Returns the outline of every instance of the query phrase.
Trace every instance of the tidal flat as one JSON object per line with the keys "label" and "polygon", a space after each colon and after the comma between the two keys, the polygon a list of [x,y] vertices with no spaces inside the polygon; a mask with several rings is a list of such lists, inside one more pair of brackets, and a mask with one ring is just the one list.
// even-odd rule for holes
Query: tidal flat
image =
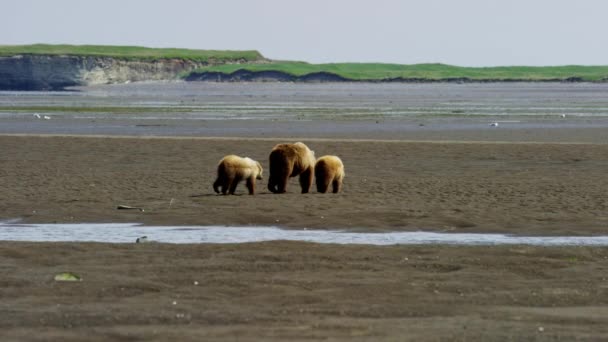
{"label": "tidal flat", "polygon": [[[150,225],[179,225],[278,226],[289,229],[340,230],[371,233],[406,231],[453,233],[496,233],[520,236],[603,236],[608,222],[608,126],[608,86],[601,84],[444,84],[422,85],[305,84],[197,84],[176,82],[101,86],[62,92],[0,92],[0,220],[19,218],[24,223],[118,223],[139,222]],[[0,267],[3,271],[0,334],[5,340],[211,339],[216,340],[601,340],[608,336],[608,251],[605,247],[402,245],[386,246],[325,244],[279,241],[238,244],[111,244],[84,242],[1,242]],[[268,154],[274,144],[298,139],[318,153],[340,155],[347,170],[343,193],[300,195],[296,179],[290,181],[286,195],[270,194],[261,180],[258,194],[249,197],[241,184],[235,196],[216,196],[211,187],[219,159],[230,152],[259,160],[266,169]],[[52,278],[61,272],[74,272],[83,281],[60,283]],[[115,209],[120,205],[140,207],[146,211]],[[134,107],[154,110],[115,110]]]}

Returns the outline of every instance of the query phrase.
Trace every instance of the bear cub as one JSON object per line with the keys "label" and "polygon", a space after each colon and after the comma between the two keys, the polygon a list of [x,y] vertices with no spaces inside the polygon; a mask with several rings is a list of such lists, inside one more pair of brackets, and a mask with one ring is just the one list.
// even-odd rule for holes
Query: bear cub
{"label": "bear cub", "polygon": [[243,158],[235,155],[228,155],[223,158],[220,161],[217,168],[217,178],[213,184],[213,188],[216,193],[222,192],[223,195],[234,193],[238,184],[241,180],[246,180],[246,185],[250,195],[254,195],[255,191],[255,183],[256,179],[261,180],[263,171],[262,167],[260,163],[247,157]]}
{"label": "bear cub", "polygon": [[344,166],[340,158],[336,156],[328,155],[319,158],[316,163],[314,170],[315,170],[315,175],[317,191],[321,193],[326,193],[330,184],[331,184],[333,193],[337,193],[341,190],[344,177],[345,177]]}

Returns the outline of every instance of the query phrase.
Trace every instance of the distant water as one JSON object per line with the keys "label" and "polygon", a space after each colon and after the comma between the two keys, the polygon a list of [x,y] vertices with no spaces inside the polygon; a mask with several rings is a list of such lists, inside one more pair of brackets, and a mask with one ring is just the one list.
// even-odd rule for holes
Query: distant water
{"label": "distant water", "polygon": [[[570,117],[608,117],[608,83],[504,83],[464,84],[398,84],[334,83],[309,84],[275,83],[140,82],[128,84],[104,85],[73,88],[77,91],[55,92],[42,91],[30,92],[0,91],[0,107],[44,107],[68,108],[72,107],[98,109],[94,111],[57,110],[50,112],[57,117],[85,119],[101,119],[115,116],[116,107],[134,109],[121,113],[122,119],[146,120],[165,119],[169,117],[189,120],[254,119],[264,120],[360,119],[378,118],[391,119],[420,116],[427,117],[482,117],[487,116],[510,117],[559,117],[564,114]],[[18,117],[29,114],[30,110],[11,112],[4,112],[0,115]],[[136,108],[157,109],[141,111]]]}
{"label": "distant water", "polygon": [[30,92],[0,91],[0,134],[47,134],[224,137],[265,137],[351,138],[425,140],[471,140],[471,134],[459,135],[458,131],[474,132],[474,140],[508,141],[521,139],[522,134],[514,135],[512,131],[523,131],[530,141],[606,142],[605,134],[601,132],[589,137],[587,132],[575,136],[553,135],[555,130],[608,129],[608,83],[506,83],[472,84],[382,84],[348,83],[309,84],[275,83],[136,82],[135,83],[81,87],[65,92]]}
{"label": "distant water", "polygon": [[288,230],[275,227],[234,227],[212,226],[146,226],[130,223],[108,224],[24,224],[8,221],[0,222],[0,241],[65,242],[133,243],[139,238],[146,236],[148,241],[179,244],[214,243],[240,243],[283,240],[338,244],[402,245],[437,244],[462,245],[508,245],[519,244],[545,246],[608,246],[608,236],[542,236],[515,236],[499,234],[488,234],[413,232],[361,233],[332,230]]}

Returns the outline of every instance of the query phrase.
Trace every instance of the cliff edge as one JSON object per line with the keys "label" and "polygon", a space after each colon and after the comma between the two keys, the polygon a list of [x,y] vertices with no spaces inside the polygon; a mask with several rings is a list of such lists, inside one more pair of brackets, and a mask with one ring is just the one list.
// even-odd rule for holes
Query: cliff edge
{"label": "cliff edge", "polygon": [[265,58],[256,51],[227,51],[143,48],[135,47],[44,45],[30,45],[26,46],[0,46],[0,90],[60,90],[72,86],[131,82],[135,81],[179,79],[181,75],[199,68],[223,64],[237,64],[255,62],[264,64]]}

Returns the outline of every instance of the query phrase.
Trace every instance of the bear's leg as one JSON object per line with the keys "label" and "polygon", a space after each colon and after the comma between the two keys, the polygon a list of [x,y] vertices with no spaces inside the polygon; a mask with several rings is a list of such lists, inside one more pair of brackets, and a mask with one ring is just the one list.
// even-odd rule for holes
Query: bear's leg
{"label": "bear's leg", "polygon": [[308,168],[307,170],[303,171],[300,175],[299,181],[301,186],[302,192],[300,193],[307,193],[309,192],[312,185],[313,179],[314,169],[312,168]]}
{"label": "bear's leg", "polygon": [[327,191],[330,181],[330,177],[328,177],[327,172],[324,167],[315,167],[315,179],[317,191],[319,193],[324,193]]}
{"label": "bear's leg", "polygon": [[229,189],[229,194],[234,195],[236,188],[238,184],[241,180],[241,178],[239,177],[235,177],[232,181],[232,182]]}
{"label": "bear's leg", "polygon": [[330,182],[330,178],[325,175],[323,176],[318,175],[314,176],[316,177],[315,181],[316,181],[317,192],[321,193],[325,193],[328,189]]}
{"label": "bear's leg", "polygon": [[285,193],[289,177],[294,167],[287,164],[280,168],[276,168],[272,171],[269,179],[268,188],[271,192],[276,193]]}
{"label": "bear's leg", "polygon": [[220,192],[219,186],[220,187],[222,183],[221,177],[220,179],[219,175],[218,177],[214,183],[213,184],[213,188],[215,192],[219,194]]}
{"label": "bear's leg", "polygon": [[219,194],[220,190],[219,188],[225,184],[226,180],[226,173],[225,166],[221,163],[218,167],[217,173],[217,177],[214,183],[213,184],[213,188],[215,192]]}
{"label": "bear's leg", "polygon": [[293,163],[284,163],[281,168],[275,171],[275,179],[277,188],[275,193],[285,193],[289,179],[289,178],[293,171]]}
{"label": "bear's leg", "polygon": [[252,176],[247,179],[246,185],[249,191],[250,196],[255,194],[255,177]]}
{"label": "bear's leg", "polygon": [[222,186],[222,194],[225,195],[227,194],[230,187],[231,187],[232,183],[233,180],[229,178],[226,178]]}
{"label": "bear's leg", "polygon": [[288,173],[285,173],[283,176],[282,174],[278,181],[277,188],[277,193],[285,193],[286,191],[287,184],[289,179]]}
{"label": "bear's leg", "polygon": [[225,195],[226,195],[231,187],[235,177],[234,173],[229,172],[225,174],[223,179],[224,181],[222,185],[222,194]]}
{"label": "bear's leg", "polygon": [[268,190],[275,194],[276,191],[276,182],[275,182],[273,177],[269,177],[268,186]]}
{"label": "bear's leg", "polygon": [[333,191],[333,193],[337,193],[340,192],[342,185],[342,179],[334,179],[332,183]]}

